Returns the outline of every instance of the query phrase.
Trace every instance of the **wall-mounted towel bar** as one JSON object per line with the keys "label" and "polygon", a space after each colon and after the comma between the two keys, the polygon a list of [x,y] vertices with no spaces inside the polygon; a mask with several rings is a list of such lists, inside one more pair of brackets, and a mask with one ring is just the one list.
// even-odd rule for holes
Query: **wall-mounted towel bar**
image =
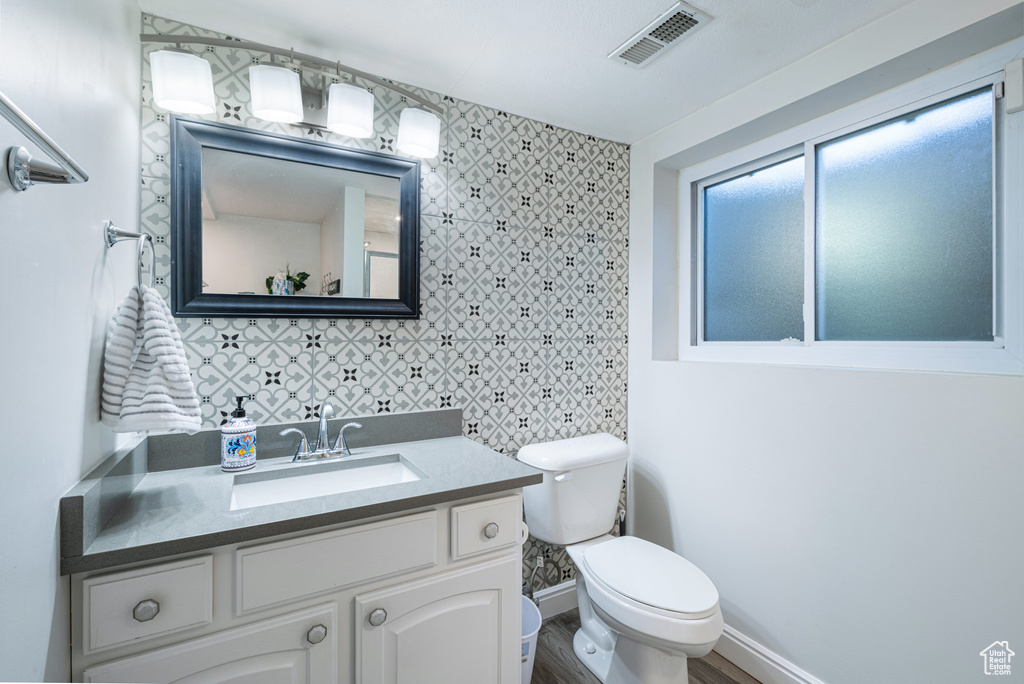
{"label": "wall-mounted towel bar", "polygon": [[146,244],[149,243],[149,287],[153,287],[155,258],[153,249],[152,236],[146,233],[136,233],[123,230],[117,227],[110,221],[105,221],[104,226],[104,240],[108,249],[118,242],[125,240],[136,240],[138,245],[137,260],[137,284],[142,288],[143,254]]}
{"label": "wall-mounted towel bar", "polygon": [[16,190],[23,191],[37,183],[59,184],[87,182],[89,176],[79,165],[6,96],[0,91],[0,114],[48,155],[56,164],[46,162],[34,159],[24,147],[10,147],[7,152],[7,169],[9,182]]}

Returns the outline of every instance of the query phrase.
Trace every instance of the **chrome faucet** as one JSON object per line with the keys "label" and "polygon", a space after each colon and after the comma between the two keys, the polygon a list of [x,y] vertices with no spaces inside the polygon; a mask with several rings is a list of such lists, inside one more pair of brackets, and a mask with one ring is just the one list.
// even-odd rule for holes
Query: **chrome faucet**
{"label": "chrome faucet", "polygon": [[362,428],[362,424],[355,422],[351,422],[343,426],[340,431],[337,439],[334,445],[333,451],[337,452],[340,449],[342,453],[340,457],[349,457],[352,455],[345,439],[345,430],[349,428],[353,428],[357,429]]}
{"label": "chrome faucet", "polygon": [[346,458],[352,455],[345,439],[345,431],[350,428],[361,428],[362,424],[354,422],[343,425],[332,448],[330,444],[328,430],[328,420],[335,417],[336,413],[333,405],[326,401],[321,406],[317,440],[313,449],[311,451],[306,436],[301,430],[294,428],[286,429],[279,433],[282,437],[289,434],[299,434],[301,441],[293,457],[292,462],[314,459],[321,460]]}
{"label": "chrome faucet", "polygon": [[328,420],[336,415],[333,405],[328,402],[324,402],[321,406],[317,441],[314,449],[314,453],[328,452],[330,445],[328,434]]}

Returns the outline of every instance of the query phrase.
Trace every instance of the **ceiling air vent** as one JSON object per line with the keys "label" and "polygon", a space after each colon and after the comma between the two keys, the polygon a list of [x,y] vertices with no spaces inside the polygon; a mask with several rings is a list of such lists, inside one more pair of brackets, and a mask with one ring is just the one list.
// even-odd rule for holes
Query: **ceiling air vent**
{"label": "ceiling air vent", "polygon": [[634,68],[643,68],[663,53],[674,43],[691,34],[712,20],[711,16],[683,2],[679,2],[608,55],[609,59]]}

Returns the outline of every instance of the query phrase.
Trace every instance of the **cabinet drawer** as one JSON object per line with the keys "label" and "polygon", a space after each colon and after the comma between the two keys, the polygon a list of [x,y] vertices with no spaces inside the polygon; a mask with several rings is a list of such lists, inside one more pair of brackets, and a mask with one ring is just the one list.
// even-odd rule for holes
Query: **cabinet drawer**
{"label": "cabinet drawer", "polygon": [[451,508],[451,554],[453,561],[513,545],[518,541],[521,516],[520,497],[516,495],[508,497],[458,506]]}
{"label": "cabinet drawer", "polygon": [[236,583],[236,613],[241,614],[283,602],[435,565],[437,558],[437,511],[430,511],[396,519],[240,549],[235,552]]}
{"label": "cabinet drawer", "polygon": [[82,651],[87,654],[125,644],[212,623],[212,555],[200,557],[87,578],[83,582],[83,612],[85,643]]}

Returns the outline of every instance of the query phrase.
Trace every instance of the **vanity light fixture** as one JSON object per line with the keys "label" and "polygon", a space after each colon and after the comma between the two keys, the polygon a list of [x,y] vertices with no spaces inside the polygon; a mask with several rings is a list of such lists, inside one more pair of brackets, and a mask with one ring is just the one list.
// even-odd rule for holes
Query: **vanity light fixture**
{"label": "vanity light fixture", "polygon": [[367,138],[373,136],[373,123],[374,101],[373,94],[369,91],[349,83],[335,83],[330,86],[328,100],[327,128],[336,133],[355,138]]}
{"label": "vanity light fixture", "polygon": [[[311,55],[260,43],[227,38],[142,33],[139,39],[144,43],[160,43],[178,46],[152,53],[151,57],[164,52],[188,56],[205,65],[205,79],[210,82],[209,96],[202,100],[209,108],[202,111],[174,109],[184,113],[212,113],[215,109],[209,63],[201,58],[180,50],[181,45],[198,45],[267,54],[287,60],[287,67],[282,64],[263,64],[250,67],[250,84],[253,115],[266,120],[290,123],[312,129],[325,129],[320,124],[303,121],[304,115],[300,72],[337,80],[344,71],[353,82],[357,78],[391,90],[413,104],[401,113],[397,141],[398,150],[410,156],[432,158],[438,155],[440,132],[440,115],[446,113],[442,107],[399,85],[368,73]],[[370,137],[373,133],[373,93],[350,83],[334,83],[325,94],[321,90],[321,102],[326,96],[328,113],[326,129],[349,137]],[[157,79],[154,66],[154,91]],[[168,108],[158,99],[156,104]]]}
{"label": "vanity light fixture", "polygon": [[174,112],[190,114],[209,114],[215,112],[215,103],[211,67],[206,60],[189,52],[172,49],[164,49],[150,54],[150,63],[152,76],[154,101],[157,106]]}
{"label": "vanity light fixture", "polygon": [[398,150],[415,157],[430,158],[437,156],[439,147],[440,129],[440,119],[430,112],[420,109],[411,107],[403,110],[400,116],[397,144]]}
{"label": "vanity light fixture", "polygon": [[253,116],[269,121],[288,123],[297,123],[303,120],[303,112],[300,75],[287,67],[269,64],[249,67],[250,90]]}

